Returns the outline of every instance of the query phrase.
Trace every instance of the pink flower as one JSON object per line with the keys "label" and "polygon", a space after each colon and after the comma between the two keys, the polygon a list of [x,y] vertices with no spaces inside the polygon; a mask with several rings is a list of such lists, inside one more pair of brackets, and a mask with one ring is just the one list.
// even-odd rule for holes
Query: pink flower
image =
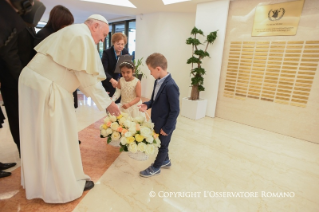
{"label": "pink flower", "polygon": [[123,128],[121,126],[117,128],[118,133],[119,132],[122,132],[123,130]]}

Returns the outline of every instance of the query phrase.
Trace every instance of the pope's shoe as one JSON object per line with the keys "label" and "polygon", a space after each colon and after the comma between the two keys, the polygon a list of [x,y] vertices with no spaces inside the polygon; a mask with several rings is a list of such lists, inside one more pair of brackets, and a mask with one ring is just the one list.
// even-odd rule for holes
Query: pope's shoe
{"label": "pope's shoe", "polygon": [[92,181],[86,181],[84,189],[84,191],[92,189],[94,186],[94,182]]}

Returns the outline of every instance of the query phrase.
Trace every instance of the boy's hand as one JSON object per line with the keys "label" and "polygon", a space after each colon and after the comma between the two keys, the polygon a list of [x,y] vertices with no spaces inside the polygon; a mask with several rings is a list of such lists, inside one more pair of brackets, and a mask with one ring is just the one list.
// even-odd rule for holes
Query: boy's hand
{"label": "boy's hand", "polygon": [[139,108],[139,111],[144,112],[147,110],[147,105],[145,104],[141,104],[136,106]]}
{"label": "boy's hand", "polygon": [[168,135],[161,129],[160,132],[161,135],[166,136]]}
{"label": "boy's hand", "polygon": [[122,106],[122,108],[127,109],[130,107],[129,103],[125,104]]}

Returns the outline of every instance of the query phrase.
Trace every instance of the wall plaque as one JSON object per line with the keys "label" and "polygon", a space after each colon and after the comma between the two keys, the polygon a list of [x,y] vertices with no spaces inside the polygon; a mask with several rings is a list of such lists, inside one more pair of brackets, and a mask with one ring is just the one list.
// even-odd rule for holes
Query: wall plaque
{"label": "wall plaque", "polygon": [[[256,41],[254,48],[251,48],[251,55],[247,56],[244,48],[246,41],[243,41],[239,48],[238,57],[235,62],[229,55],[228,66],[226,76],[224,92],[224,96],[228,98],[233,98],[243,100],[252,99],[291,105],[301,107],[306,107],[307,105],[311,89],[315,76],[318,71],[319,57],[317,53],[319,50],[319,40],[317,41]],[[258,48],[259,46],[268,43],[269,47],[265,48],[266,52],[258,52],[264,48]],[[310,49],[306,49],[307,46],[314,47]],[[299,49],[289,48],[292,46]],[[283,53],[277,53],[278,50]],[[232,52],[230,47],[230,53]]]}
{"label": "wall plaque", "polygon": [[304,2],[304,0],[300,0],[296,1],[282,3],[267,5],[262,5],[257,7],[255,13],[254,26],[253,24],[252,36],[263,36],[294,35],[296,34],[300,18]]}

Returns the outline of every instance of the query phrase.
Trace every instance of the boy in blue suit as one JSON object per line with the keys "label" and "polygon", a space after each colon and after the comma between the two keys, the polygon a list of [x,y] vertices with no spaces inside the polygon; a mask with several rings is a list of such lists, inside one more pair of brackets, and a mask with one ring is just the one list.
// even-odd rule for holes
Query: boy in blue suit
{"label": "boy in blue suit", "polygon": [[154,53],[147,58],[146,63],[149,69],[151,74],[156,80],[154,86],[153,92],[150,101],[144,103],[140,105],[140,111],[145,111],[150,108],[152,108],[151,115],[152,122],[154,123],[154,130],[159,136],[161,143],[158,154],[153,164],[145,170],[140,172],[140,176],[145,177],[150,177],[154,175],[160,174],[162,168],[170,168],[171,164],[168,154],[168,148],[171,138],[173,132],[176,126],[177,118],[179,114],[180,110],[179,95],[179,89],[177,85],[171,76],[171,74],[167,72],[167,60],[163,55],[158,53]]}

